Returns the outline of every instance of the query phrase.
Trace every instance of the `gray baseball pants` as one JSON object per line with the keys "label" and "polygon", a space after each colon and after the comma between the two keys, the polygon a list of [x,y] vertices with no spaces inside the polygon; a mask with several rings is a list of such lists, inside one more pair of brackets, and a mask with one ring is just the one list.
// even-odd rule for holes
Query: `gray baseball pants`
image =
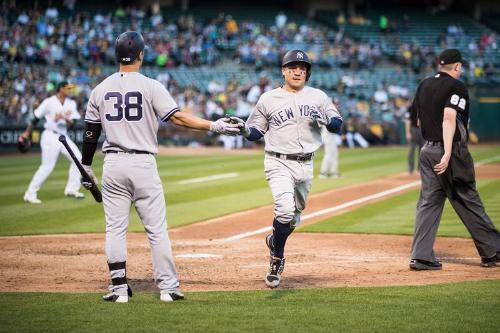
{"label": "gray baseball pants", "polygon": [[453,143],[452,155],[448,168],[443,175],[437,175],[433,170],[434,165],[439,163],[444,153],[444,149],[441,143],[426,142],[420,153],[420,170],[422,186],[419,200],[417,205],[415,231],[412,247],[412,259],[417,259],[435,262],[436,258],[433,249],[435,239],[442,214],[445,201],[447,198],[471,235],[480,256],[484,258],[494,256],[500,249],[500,234],[486,213],[476,188],[473,160],[465,144],[461,142]]}
{"label": "gray baseball pants", "polygon": [[[167,233],[166,210],[163,188],[157,169],[155,156],[148,154],[108,153],[105,158],[103,169],[102,189],[104,210],[106,221],[106,243],[105,247],[108,263],[127,262],[127,243],[126,239],[131,206],[133,203],[144,226],[151,248],[154,277],[158,287],[163,294],[176,290],[179,286],[175,265],[172,257],[171,244]],[[127,295],[127,285],[122,285],[112,286],[112,291],[119,295]],[[125,270],[110,271],[112,279],[125,276]]]}
{"label": "gray baseball pants", "polygon": [[297,161],[280,159],[266,154],[264,162],[266,178],[270,187],[274,200],[274,215],[277,221],[284,224],[290,223],[293,228],[300,224],[300,217],[302,212],[305,207],[308,194],[312,183],[313,175],[313,160],[303,162]]}

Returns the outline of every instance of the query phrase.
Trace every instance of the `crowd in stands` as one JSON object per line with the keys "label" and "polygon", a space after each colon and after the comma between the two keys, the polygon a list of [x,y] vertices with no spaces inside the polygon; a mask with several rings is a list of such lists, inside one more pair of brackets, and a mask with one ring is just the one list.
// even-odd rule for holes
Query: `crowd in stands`
{"label": "crowd in stands", "polygon": [[[410,29],[411,25],[407,16],[400,27],[381,17],[378,23],[381,31],[387,32],[387,36],[378,43],[361,42],[350,37],[344,29],[346,23],[360,25],[373,24],[360,15],[346,18],[341,13],[337,18],[338,30],[309,21],[297,22],[290,20],[284,12],[277,13],[274,24],[266,25],[255,20],[238,20],[224,13],[200,21],[191,15],[180,15],[172,19],[165,19],[157,2],[145,10],[134,7],[119,7],[111,12],[89,14],[75,11],[75,0],[66,0],[60,5],[47,7],[17,8],[14,1],[3,0],[0,17],[0,61],[0,120],[7,119],[10,124],[24,124],[42,99],[53,93],[55,83],[64,79],[74,82],[77,86],[74,96],[83,115],[90,90],[109,73],[106,68],[115,66],[114,41],[118,33],[125,29],[141,30],[148,46],[145,55],[145,66],[164,69],[155,77],[167,87],[182,110],[212,120],[229,113],[246,119],[261,93],[281,83],[263,74],[257,82],[220,81],[212,80],[204,92],[188,86],[180,86],[168,73],[168,69],[176,67],[216,66],[222,62],[229,61],[245,68],[254,68],[258,72],[271,68],[277,70],[282,55],[290,48],[305,48],[316,68],[372,69],[381,63],[419,74],[435,71],[435,48],[391,40],[390,32],[399,29]],[[398,125],[408,107],[412,93],[404,82],[379,82],[379,87],[371,94],[345,92],[345,87],[355,88],[364,84],[358,77],[344,75],[330,94],[338,98],[349,125],[345,127],[346,137],[349,131],[363,136],[371,143],[399,143]],[[469,69],[471,76],[486,76],[497,69],[494,64],[481,61],[484,50],[497,48],[496,33],[486,32],[478,41],[472,40],[467,47],[474,56]],[[453,25],[439,37],[440,47],[446,47],[463,34],[461,26]],[[174,133],[168,125],[163,129],[175,142],[189,143],[193,141],[192,134],[177,129]],[[394,59],[383,53],[386,42],[396,43],[398,50]],[[213,142],[219,139],[199,134],[195,140]],[[222,139],[225,146],[242,145]]]}

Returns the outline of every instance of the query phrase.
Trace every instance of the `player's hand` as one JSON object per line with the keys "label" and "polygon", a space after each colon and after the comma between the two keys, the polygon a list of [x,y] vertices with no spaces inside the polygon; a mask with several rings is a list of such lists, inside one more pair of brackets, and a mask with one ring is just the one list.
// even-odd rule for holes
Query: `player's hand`
{"label": "player's hand", "polygon": [[60,120],[60,119],[64,119],[64,115],[60,112],[56,112],[54,116],[54,121],[56,122]]}
{"label": "player's hand", "polygon": [[226,115],[227,118],[229,118],[230,122],[238,125],[240,129],[240,133],[238,134],[245,136],[243,137],[247,137],[250,135],[250,131],[248,127],[246,125],[244,120],[240,118],[234,116],[230,116]]}
{"label": "player's hand", "polygon": [[[98,180],[93,171],[92,167],[88,165],[82,164],[83,168],[92,180],[96,185],[98,184]],[[92,187],[92,183],[86,180],[82,177],[81,179],[81,183],[84,188],[88,190],[90,190]]]}
{"label": "player's hand", "polygon": [[441,159],[440,163],[436,164],[433,169],[438,175],[443,174],[446,170],[449,164],[449,161],[451,156],[446,154],[444,154]]}
{"label": "player's hand", "polygon": [[411,135],[408,131],[406,134],[406,138],[407,142],[410,142],[411,140]]}
{"label": "player's hand", "polygon": [[236,123],[231,122],[230,118],[226,117],[222,118],[221,118],[216,121],[212,122],[210,126],[210,131],[220,134],[234,136],[240,134],[240,125]]}
{"label": "player's hand", "polygon": [[310,114],[313,119],[317,122],[318,126],[324,126],[328,125],[329,121],[328,117],[323,113],[317,110],[313,110]]}
{"label": "player's hand", "polygon": [[72,114],[71,110],[67,110],[64,114],[64,119],[67,120],[71,120],[71,116]]}

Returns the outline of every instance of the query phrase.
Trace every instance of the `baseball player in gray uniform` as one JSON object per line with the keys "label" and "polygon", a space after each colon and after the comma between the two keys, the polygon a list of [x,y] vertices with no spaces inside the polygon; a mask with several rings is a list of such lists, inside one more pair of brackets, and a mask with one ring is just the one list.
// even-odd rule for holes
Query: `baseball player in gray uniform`
{"label": "baseball player in gray uniform", "polygon": [[[154,278],[161,294],[160,299],[167,302],[183,299],[184,295],[180,292],[176,269],[172,256],[170,240],[167,233],[166,214],[166,207],[161,179],[158,174],[155,156],[158,152],[157,133],[160,120],[164,122],[170,120],[177,125],[229,135],[236,135],[240,133],[240,128],[225,118],[212,122],[180,112],[175,102],[167,90],[158,82],[139,73],[144,54],[144,39],[138,32],[130,31],[122,34],[115,41],[115,51],[117,60],[120,64],[119,72],[111,75],[99,84],[91,93],[85,117],[84,142],[82,148],[82,164],[92,178],[96,181],[91,165],[102,128],[107,136],[102,149],[105,156],[103,168],[102,189],[103,203],[106,222],[106,242],[105,249],[112,282],[109,293],[102,298],[107,301],[126,303],[132,293],[127,281],[126,271],[127,251],[126,238],[131,204],[134,204],[146,231],[151,247]],[[83,184],[87,189],[90,185],[84,182]]]}
{"label": "baseball player in gray uniform", "polygon": [[250,142],[265,137],[265,172],[274,200],[273,233],[266,236],[266,243],[270,251],[270,266],[265,281],[268,287],[274,288],[279,286],[285,262],[284,249],[287,238],[300,223],[300,217],[306,203],[313,177],[313,154],[322,144],[321,129],[324,125],[331,132],[340,132],[342,117],[330,98],[320,90],[305,85],[311,74],[311,63],[306,53],[299,50],[292,50],[285,54],[282,61],[282,73],[285,85],[262,94],[241,132]]}

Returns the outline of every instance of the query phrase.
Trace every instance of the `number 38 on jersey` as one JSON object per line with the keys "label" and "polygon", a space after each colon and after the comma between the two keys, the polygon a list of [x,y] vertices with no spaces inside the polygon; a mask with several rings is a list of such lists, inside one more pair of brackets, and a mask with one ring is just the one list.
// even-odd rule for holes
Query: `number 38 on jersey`
{"label": "number 38 on jersey", "polygon": [[127,92],[123,96],[121,92],[112,91],[106,93],[104,97],[105,102],[109,100],[113,102],[113,109],[110,113],[107,109],[105,116],[108,121],[115,122],[119,122],[124,118],[128,121],[140,121],[143,115],[142,100],[143,100],[142,95],[139,91],[135,91]]}

